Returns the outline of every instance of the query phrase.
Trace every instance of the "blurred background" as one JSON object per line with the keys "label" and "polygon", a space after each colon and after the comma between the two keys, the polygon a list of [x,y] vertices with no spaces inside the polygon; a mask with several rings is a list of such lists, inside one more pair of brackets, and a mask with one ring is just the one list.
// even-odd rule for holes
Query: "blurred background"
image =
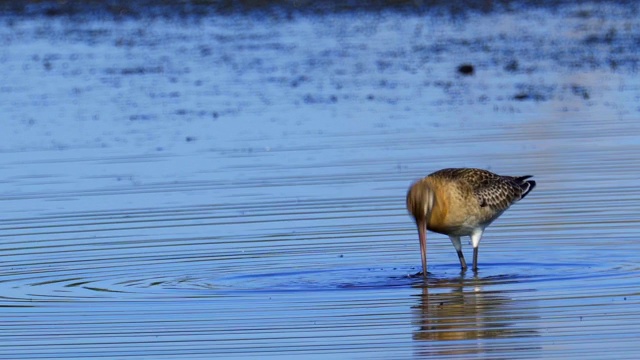
{"label": "blurred background", "polygon": [[[0,357],[13,359],[76,358],[423,358],[637,358],[640,305],[638,292],[640,126],[639,7],[632,1],[186,1],[113,1],[0,1],[0,208],[0,306],[2,313]],[[506,175],[534,175],[539,186],[487,229],[480,247],[480,273],[460,273],[456,253],[446,236],[429,234],[429,281],[410,276],[421,269],[417,233],[404,205],[406,189],[415,180],[444,167],[479,167]]]}

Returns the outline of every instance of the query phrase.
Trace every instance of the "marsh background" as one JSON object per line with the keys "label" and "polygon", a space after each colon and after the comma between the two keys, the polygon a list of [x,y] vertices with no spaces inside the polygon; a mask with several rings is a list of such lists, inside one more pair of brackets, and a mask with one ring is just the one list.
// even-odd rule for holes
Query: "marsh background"
{"label": "marsh background", "polygon": [[[638,78],[640,35],[638,4],[624,1],[546,1],[378,2],[289,1],[257,2],[163,1],[1,1],[0,6],[0,173],[0,359],[84,358],[425,358],[637,358],[640,351],[639,247],[640,82]],[[534,174],[539,186],[486,231],[480,249],[480,273],[460,273],[454,250],[446,236],[429,235],[429,281],[407,276],[420,270],[417,234],[403,203],[410,182],[440,168],[460,166],[479,167],[510,175]],[[465,64],[473,66],[472,75],[458,71]]]}

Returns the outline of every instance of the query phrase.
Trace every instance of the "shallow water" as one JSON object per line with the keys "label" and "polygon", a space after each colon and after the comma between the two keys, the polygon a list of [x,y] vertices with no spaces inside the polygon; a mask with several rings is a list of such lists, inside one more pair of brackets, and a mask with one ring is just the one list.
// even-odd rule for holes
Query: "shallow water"
{"label": "shallow water", "polygon": [[[636,335],[640,329],[638,178],[640,91],[635,50],[640,33],[638,17],[619,5],[584,5],[559,11],[527,10],[455,19],[404,14],[301,16],[289,20],[225,15],[179,21],[158,19],[69,21],[57,18],[4,18],[0,38],[3,44],[0,101],[5,125],[1,137],[0,306],[3,312],[0,358],[376,358],[637,358],[640,348]],[[412,277],[420,268],[417,233],[404,207],[405,191],[412,181],[442,167],[476,166],[511,175],[534,174],[539,186],[523,201],[514,206],[486,231],[480,249],[480,272],[460,274],[454,248],[445,236],[429,234],[429,280]],[[461,63],[475,64],[473,77],[455,73]]]}

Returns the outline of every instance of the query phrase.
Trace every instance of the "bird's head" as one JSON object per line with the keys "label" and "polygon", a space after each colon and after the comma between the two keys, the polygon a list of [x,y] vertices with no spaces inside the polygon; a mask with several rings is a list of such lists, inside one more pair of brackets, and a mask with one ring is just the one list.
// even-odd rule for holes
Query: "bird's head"
{"label": "bird's head", "polygon": [[435,200],[435,194],[425,179],[422,179],[413,184],[409,189],[407,196],[407,208],[408,210],[414,218],[418,229],[422,263],[423,275],[426,279],[427,273],[427,253],[426,255],[427,240],[426,236],[427,230],[427,225],[429,221]]}
{"label": "bird's head", "polygon": [[416,223],[427,222],[431,214],[435,199],[435,194],[426,182],[422,179],[414,183],[409,189],[406,201],[408,210],[415,219]]}

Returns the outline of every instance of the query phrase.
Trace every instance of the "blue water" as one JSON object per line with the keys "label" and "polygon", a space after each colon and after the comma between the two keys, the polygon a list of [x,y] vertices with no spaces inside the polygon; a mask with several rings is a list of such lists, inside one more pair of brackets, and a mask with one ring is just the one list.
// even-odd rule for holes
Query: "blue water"
{"label": "blue water", "polygon": [[[3,18],[0,87],[3,130],[0,134],[0,253],[1,359],[83,358],[445,358],[636,358],[640,350],[636,337],[640,328],[638,178],[640,91],[633,39],[638,38],[638,17],[621,6],[584,4],[562,7],[560,12],[526,9],[457,18],[405,14],[298,16],[288,19],[248,16],[213,16],[191,21],[148,19],[70,21],[65,18]],[[480,249],[480,273],[460,273],[456,253],[445,236],[429,234],[429,280],[411,276],[421,269],[417,233],[404,207],[405,191],[412,181],[442,167],[475,166],[510,175],[533,174],[539,186],[486,230]],[[462,62],[476,66],[472,77],[456,73]]]}

